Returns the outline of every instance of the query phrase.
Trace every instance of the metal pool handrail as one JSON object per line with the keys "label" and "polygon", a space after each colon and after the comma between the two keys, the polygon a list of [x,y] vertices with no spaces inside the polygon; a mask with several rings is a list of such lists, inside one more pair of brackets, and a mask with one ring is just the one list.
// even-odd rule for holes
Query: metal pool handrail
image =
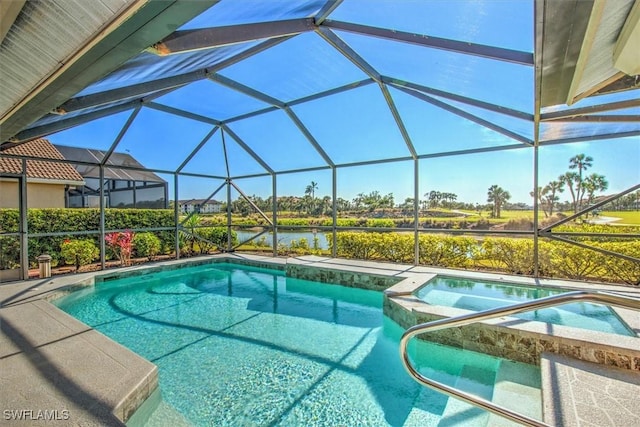
{"label": "metal pool handrail", "polygon": [[430,379],[424,376],[414,368],[409,359],[407,348],[409,340],[419,334],[455,327],[463,326],[485,320],[548,307],[555,306],[574,301],[588,301],[632,309],[640,311],[640,299],[604,292],[575,291],[507,306],[450,318],[441,319],[413,326],[405,331],[400,341],[400,354],[404,367],[416,381],[435,390],[506,418],[512,421],[529,426],[542,427],[549,427],[545,423],[496,404],[490,401],[458,389]]}

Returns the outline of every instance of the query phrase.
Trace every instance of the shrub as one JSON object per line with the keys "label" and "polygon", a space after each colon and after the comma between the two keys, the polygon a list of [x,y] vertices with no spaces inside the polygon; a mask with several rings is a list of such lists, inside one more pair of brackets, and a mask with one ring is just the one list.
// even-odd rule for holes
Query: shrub
{"label": "shrub", "polygon": [[105,240],[106,244],[113,253],[120,261],[122,266],[129,265],[133,247],[133,239],[135,235],[132,231],[126,231],[124,232],[116,232],[105,234]]}
{"label": "shrub", "polygon": [[[338,232],[337,237],[337,252],[338,256],[365,260],[374,259],[396,262],[409,263],[413,261],[414,253],[414,237],[412,233],[373,233],[351,232]],[[420,258],[419,263],[428,265],[454,267],[463,267],[468,265],[477,245],[476,240],[468,237],[452,236],[419,235]]]}
{"label": "shrub", "polygon": [[414,237],[412,233],[377,233],[378,235],[375,240],[376,246],[376,253],[378,253],[382,259],[394,262],[407,263],[412,263],[414,255]]}
{"label": "shrub", "polygon": [[533,257],[534,259],[533,242],[531,239],[497,238],[486,238],[482,244],[479,253],[474,257],[478,260],[486,261],[492,268],[499,270],[505,270],[511,273],[529,275],[533,274],[534,270]]}
{"label": "shrub", "polygon": [[137,233],[133,238],[133,248],[137,257],[147,257],[150,261],[157,255],[158,255],[161,249],[161,242],[159,238],[154,234],[150,232],[145,232],[141,233]]}
{"label": "shrub", "polygon": [[551,247],[550,254],[550,275],[560,277],[564,277],[579,280],[595,277],[600,277],[604,275],[607,256],[601,253],[570,244],[561,242],[550,242]]}
{"label": "shrub", "polygon": [[0,270],[10,269],[14,269],[20,266],[20,242],[19,238],[15,237],[0,237]]}
{"label": "shrub", "polygon": [[[227,248],[227,227],[204,227],[196,230],[196,235],[195,235],[201,254],[210,253],[212,249],[221,248]],[[231,235],[232,245],[236,245],[238,241],[237,233],[232,230]]]}
{"label": "shrub", "polygon": [[[612,256],[606,256],[604,263],[604,268],[607,274],[610,278],[619,280],[625,283],[637,286],[640,286],[640,263]],[[636,241],[627,241],[623,242],[609,242],[601,243],[597,245],[603,249],[640,259],[640,244]]]}
{"label": "shrub", "polygon": [[[379,236],[380,233],[345,232],[344,232],[339,232],[337,235],[337,257],[353,258],[365,260],[372,259],[375,255],[375,241]],[[332,247],[332,241],[330,240],[330,250]]]}
{"label": "shrub", "polygon": [[387,228],[393,228],[397,225],[393,219],[373,218],[375,219],[367,219],[366,222],[366,227]]}
{"label": "shrub", "polygon": [[98,249],[92,240],[66,240],[62,242],[60,249],[60,254],[67,264],[74,265],[76,273],[81,266],[88,264],[99,257],[99,251]]}
{"label": "shrub", "polygon": [[470,237],[458,236],[447,236],[427,235],[423,234],[419,236],[419,247],[420,251],[419,260],[420,264],[448,267],[465,267],[469,265],[477,246],[476,240]]}

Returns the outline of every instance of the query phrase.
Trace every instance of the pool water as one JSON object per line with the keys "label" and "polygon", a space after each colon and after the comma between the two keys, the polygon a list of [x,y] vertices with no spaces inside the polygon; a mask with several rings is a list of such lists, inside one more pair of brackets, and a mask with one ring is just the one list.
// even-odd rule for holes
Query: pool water
{"label": "pool water", "polygon": [[[419,385],[404,371],[399,358],[399,338],[404,330],[382,314],[382,293],[289,278],[280,272],[229,264],[212,264],[102,283],[70,295],[56,302],[60,308],[155,363],[159,368],[162,402],[146,422],[146,427],[167,425],[218,426],[397,426],[492,425],[492,415]],[[412,358],[421,371],[432,378],[504,404],[525,402],[522,411],[540,419],[540,373],[537,367],[508,361],[482,354],[414,340],[409,347]]]}
{"label": "pool water", "polygon": [[[452,307],[475,311],[480,311],[490,309],[568,292],[571,290],[545,288],[457,278],[437,276],[420,289],[416,294],[418,298],[430,304]],[[523,319],[539,321],[549,323],[623,335],[636,336],[609,307],[603,305],[581,302],[577,302],[518,314],[513,316]]]}

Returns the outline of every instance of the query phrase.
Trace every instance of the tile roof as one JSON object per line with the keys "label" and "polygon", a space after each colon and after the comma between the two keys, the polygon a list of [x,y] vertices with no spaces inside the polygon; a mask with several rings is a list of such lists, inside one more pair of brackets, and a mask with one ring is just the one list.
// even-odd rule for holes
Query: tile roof
{"label": "tile roof", "polygon": [[[27,160],[27,178],[57,181],[67,181],[75,183],[82,183],[84,180],[71,164],[65,163],[50,162],[33,160]],[[63,155],[46,139],[41,138],[10,147],[2,151],[1,153],[21,156],[36,157],[51,159],[64,159]],[[0,173],[19,174],[22,172],[22,160],[15,158],[0,157]]]}
{"label": "tile roof", "polygon": [[[117,166],[125,166],[143,168],[145,167],[129,154],[118,152],[113,152],[106,163],[104,171],[104,175],[106,179],[121,180],[129,180],[167,183],[164,179],[150,171],[117,168]],[[68,160],[82,162],[88,162],[95,163],[103,160],[107,152],[102,150],[73,147],[55,144],[54,147]],[[84,178],[99,178],[99,167],[96,165],[86,165],[78,164],[75,168]]]}

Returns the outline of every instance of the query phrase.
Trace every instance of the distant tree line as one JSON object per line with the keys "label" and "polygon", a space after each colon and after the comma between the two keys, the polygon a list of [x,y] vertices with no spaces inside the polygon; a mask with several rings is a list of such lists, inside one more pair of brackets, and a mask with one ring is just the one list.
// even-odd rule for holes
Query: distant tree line
{"label": "distant tree line", "polygon": [[[604,176],[596,173],[585,174],[593,165],[593,158],[584,154],[579,154],[569,159],[568,171],[557,178],[531,192],[531,196],[538,199],[538,204],[545,217],[551,217],[555,213],[561,211],[571,211],[576,212],[594,203],[600,193],[607,190],[609,184]],[[524,203],[510,203],[511,193],[495,183],[487,189],[487,204],[469,203],[458,200],[458,195],[452,192],[433,190],[426,192],[418,203],[419,210],[423,212],[431,209],[468,210],[475,211],[481,215],[483,211],[489,211],[490,217],[500,218],[503,210],[526,210],[532,207]],[[379,211],[383,212],[393,211],[397,214],[410,215],[414,212],[414,198],[407,198],[401,203],[396,203],[393,193],[381,194],[378,190],[367,193],[359,193],[352,199],[336,198],[337,213],[364,214]],[[281,196],[276,199],[277,210],[281,212],[291,212],[298,215],[321,216],[331,216],[334,208],[331,196],[315,197],[319,187],[317,182],[312,181],[305,187],[304,196]],[[241,196],[232,202],[231,211],[242,215],[247,215],[254,212],[252,204],[264,212],[270,212],[272,208],[272,197],[264,198],[254,195],[249,197],[251,203]],[[611,208],[617,210],[638,209],[640,202],[640,191],[625,196],[611,203]],[[563,192],[569,195],[569,200],[561,203],[560,196]]]}

